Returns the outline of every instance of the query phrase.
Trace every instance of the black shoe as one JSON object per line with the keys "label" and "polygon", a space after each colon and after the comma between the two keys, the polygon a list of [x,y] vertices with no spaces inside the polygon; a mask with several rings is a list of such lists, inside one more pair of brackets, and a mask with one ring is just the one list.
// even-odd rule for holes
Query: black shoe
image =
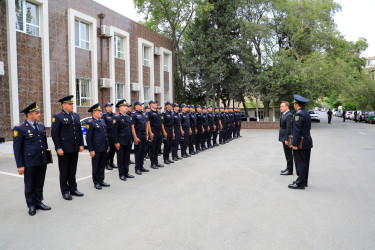
{"label": "black shoe", "polygon": [[119,176],[119,177],[122,181],[126,181],[127,180],[125,176],[123,175]]}
{"label": "black shoe", "polygon": [[167,160],[164,160],[164,164],[170,165],[169,164],[171,163]]}
{"label": "black shoe", "polygon": [[134,178],[134,176],[132,175],[128,174],[127,173],[126,178]]}
{"label": "black shoe", "polygon": [[159,168],[161,168],[165,166],[162,164],[158,163],[155,165]]}
{"label": "black shoe", "polygon": [[108,170],[113,170],[113,169],[110,165],[106,165],[105,169],[106,168]]}
{"label": "black shoe", "polygon": [[143,168],[142,167],[141,172],[149,172],[149,170],[145,168]]}
{"label": "black shoe", "polygon": [[35,206],[31,206],[30,205],[29,210],[28,212],[30,216],[34,216],[36,214],[36,210]]}
{"label": "black shoe", "polygon": [[65,200],[72,200],[73,199],[71,195],[68,193],[66,193],[62,195]]}
{"label": "black shoe", "polygon": [[178,160],[184,159],[178,156],[177,157]]}
{"label": "black shoe", "polygon": [[187,157],[191,157],[191,155],[187,154],[186,155]]}
{"label": "black shoe", "polygon": [[172,160],[174,161],[178,161],[177,157],[173,157]]}
{"label": "black shoe", "polygon": [[39,202],[35,207],[37,208],[35,209],[47,210],[51,210],[51,207],[50,207],[46,205],[41,202]]}
{"label": "black shoe", "polygon": [[283,173],[289,170],[287,169],[285,169],[280,172]]}
{"label": "black shoe", "polygon": [[106,187],[110,187],[110,184],[107,183],[103,181],[101,184],[100,182],[100,186]]}
{"label": "black shoe", "polygon": [[182,158],[188,158],[188,156],[186,155],[182,155]]}
{"label": "black shoe", "polygon": [[290,184],[289,183],[288,188],[293,189],[305,189],[305,186],[302,184],[292,183],[294,184]]}
{"label": "black shoe", "polygon": [[110,165],[110,167],[115,168],[119,168],[114,164],[113,163],[108,165]]}
{"label": "black shoe", "polygon": [[280,175],[293,175],[293,172],[291,172],[287,170],[285,171],[280,173]]}
{"label": "black shoe", "polygon": [[100,184],[94,184],[94,187],[99,190],[103,189],[102,188]]}
{"label": "black shoe", "polygon": [[158,167],[156,165],[152,164],[151,167],[153,169],[158,169]]}
{"label": "black shoe", "polygon": [[174,163],[175,162],[169,159],[166,160],[170,163]]}
{"label": "black shoe", "polygon": [[135,173],[138,175],[142,175],[142,172],[140,170],[136,170]]}
{"label": "black shoe", "polygon": [[83,196],[85,195],[77,190],[75,191],[71,191],[70,194],[72,195],[79,196]]}
{"label": "black shoe", "polygon": [[148,154],[145,158],[145,159],[149,159],[149,158]]}
{"label": "black shoe", "polygon": [[196,153],[192,151],[193,152],[188,153],[191,155],[195,155]]}
{"label": "black shoe", "polygon": [[129,164],[136,164],[131,160],[129,160]]}
{"label": "black shoe", "polygon": [[159,153],[158,152],[158,156],[161,156],[163,154]]}

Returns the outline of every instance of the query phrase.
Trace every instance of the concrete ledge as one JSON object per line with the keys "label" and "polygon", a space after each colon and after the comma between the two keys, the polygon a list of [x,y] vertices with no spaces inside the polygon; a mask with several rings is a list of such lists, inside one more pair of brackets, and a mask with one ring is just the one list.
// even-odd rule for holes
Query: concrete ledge
{"label": "concrete ledge", "polygon": [[280,123],[278,122],[258,122],[252,121],[250,122],[242,122],[241,127],[241,129],[279,129],[280,125]]}

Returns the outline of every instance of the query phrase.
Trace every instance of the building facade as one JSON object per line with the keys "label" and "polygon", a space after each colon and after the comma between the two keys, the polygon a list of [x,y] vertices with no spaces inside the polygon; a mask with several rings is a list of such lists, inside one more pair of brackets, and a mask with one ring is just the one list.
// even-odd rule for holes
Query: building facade
{"label": "building facade", "polygon": [[88,117],[87,108],[98,102],[103,105],[106,101],[115,103],[121,99],[125,99],[129,102],[140,100],[146,102],[152,99],[156,100],[160,103],[167,101],[173,101],[173,81],[172,56],[173,44],[171,40],[107,8],[91,0],[0,0],[0,114],[2,121],[0,125],[0,136],[10,141],[12,134],[12,127],[26,119],[19,111],[35,100],[42,109],[42,122],[50,129],[52,114],[61,110],[59,99],[70,94],[75,96],[75,111],[83,117]]}

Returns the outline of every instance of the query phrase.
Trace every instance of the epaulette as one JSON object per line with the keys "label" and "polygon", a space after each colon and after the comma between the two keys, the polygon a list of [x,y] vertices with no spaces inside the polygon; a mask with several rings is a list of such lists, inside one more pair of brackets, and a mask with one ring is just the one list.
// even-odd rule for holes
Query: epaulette
{"label": "epaulette", "polygon": [[90,119],[87,121],[91,123],[93,120],[94,119]]}
{"label": "epaulette", "polygon": [[62,112],[61,110],[61,112],[54,114],[57,115],[62,113]]}
{"label": "epaulette", "polygon": [[19,127],[25,124],[26,123],[21,123],[17,125],[15,126],[18,127]]}

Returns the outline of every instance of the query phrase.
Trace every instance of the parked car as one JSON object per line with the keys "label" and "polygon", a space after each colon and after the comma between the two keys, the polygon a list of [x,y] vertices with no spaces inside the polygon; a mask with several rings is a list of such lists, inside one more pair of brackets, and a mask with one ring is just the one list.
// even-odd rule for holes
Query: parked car
{"label": "parked car", "polygon": [[350,119],[350,117],[353,112],[354,111],[347,111],[345,115],[346,117],[346,119]]}
{"label": "parked car", "polygon": [[364,112],[363,117],[363,121],[367,123],[368,121],[367,122],[370,111],[366,111],[368,112]]}
{"label": "parked car", "polygon": [[308,111],[310,115],[312,121],[315,121],[320,122],[320,116],[315,110],[312,110]]}
{"label": "parked car", "polygon": [[375,123],[375,112],[369,112],[369,114],[368,114],[366,122],[367,122],[371,124]]}
{"label": "parked car", "polygon": [[361,111],[361,112],[358,116],[358,121],[360,122],[365,121],[365,114],[369,112],[366,111]]}

